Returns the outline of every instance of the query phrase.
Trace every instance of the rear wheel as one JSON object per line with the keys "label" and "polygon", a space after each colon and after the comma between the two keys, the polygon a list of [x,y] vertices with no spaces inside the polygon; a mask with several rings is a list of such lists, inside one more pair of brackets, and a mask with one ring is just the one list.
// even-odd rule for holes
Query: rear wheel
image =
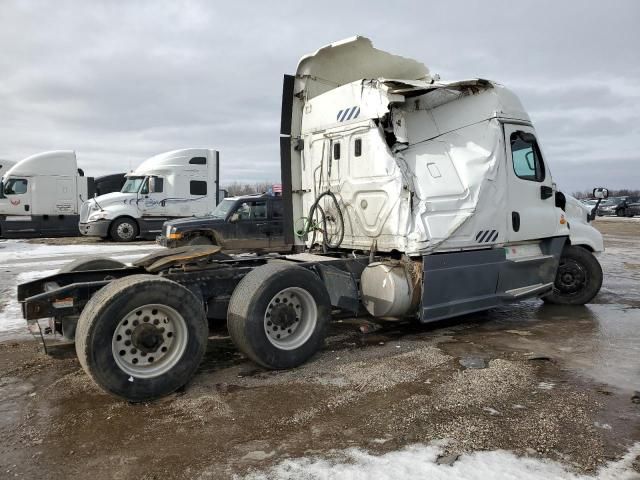
{"label": "rear wheel", "polygon": [[597,294],[602,286],[603,274],[601,266],[593,254],[584,248],[572,245],[566,247],[563,251],[557,272],[552,293],[542,299],[548,303],[559,304],[582,305],[591,301]]}
{"label": "rear wheel", "polygon": [[[103,257],[90,257],[75,260],[67,264],[60,269],[59,273],[77,272],[82,271],[123,268],[127,265],[114,259]],[[60,322],[61,332],[64,338],[74,341],[76,328],[79,316],[69,316],[56,319]]]}
{"label": "rear wheel", "polygon": [[76,338],[76,351],[82,367],[99,386],[111,394],[136,402],[149,400],[169,394],[184,385],[192,378],[205,353],[208,336],[208,325],[201,301],[190,291],[178,283],[150,275],[132,275],[112,282],[95,294],[87,304],[79,319]]}
{"label": "rear wheel", "polygon": [[265,264],[246,275],[236,288],[229,304],[227,321],[229,333],[234,344],[249,358],[266,368],[275,369],[293,368],[303,363],[322,347],[329,323],[331,306],[330,299],[322,281],[307,269],[289,264],[277,262]]}
{"label": "rear wheel", "polygon": [[136,221],[127,217],[120,218],[113,221],[110,227],[110,235],[113,240],[119,242],[127,242],[135,240],[137,238],[139,231]]}

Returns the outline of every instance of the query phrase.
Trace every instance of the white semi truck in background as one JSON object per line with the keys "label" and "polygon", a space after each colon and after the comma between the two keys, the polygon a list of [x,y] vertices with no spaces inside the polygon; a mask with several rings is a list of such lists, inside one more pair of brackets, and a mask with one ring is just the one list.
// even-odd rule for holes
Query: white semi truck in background
{"label": "white semi truck in background", "polygon": [[121,187],[125,174],[116,174],[97,178],[87,177],[77,164],[76,153],[72,151],[50,151],[28,157],[14,164],[2,174],[2,181],[0,185],[0,237],[5,238],[51,237],[60,236],[79,236],[78,226],[79,214],[82,203],[99,191],[108,192]]}
{"label": "white semi truck in background", "polygon": [[[322,347],[332,311],[431,322],[536,297],[555,303],[582,305],[592,300],[602,284],[602,270],[594,254],[603,250],[602,235],[589,224],[592,214],[557,191],[531,121],[515,94],[495,83],[478,79],[455,82],[439,82],[422,63],[375,49],[367,38],[355,37],[326,46],[301,59],[295,76],[284,76],[280,145],[286,242],[297,246],[298,253],[279,256],[229,256],[214,246],[184,247],[160,251],[127,266],[110,259],[78,261],[58,274],[18,286],[18,296],[26,321],[35,326],[40,318],[54,317],[55,331],[75,331],[76,353],[84,369],[103,390],[131,401],[142,401],[168,394],[185,384],[195,373],[207,347],[208,321],[226,320],[231,340],[246,356],[267,369],[287,369],[303,363]],[[596,189],[595,196],[606,197],[605,189]]]}
{"label": "white semi truck in background", "polygon": [[153,238],[160,233],[164,222],[171,219],[194,216],[202,216],[212,211],[218,203],[219,193],[219,152],[211,149],[191,148],[167,152],[152,157],[146,160],[132,172],[126,175],[126,182],[120,192],[115,192],[90,199],[83,205],[80,217],[80,231],[83,235],[107,238],[122,242],[132,241],[139,237]]}

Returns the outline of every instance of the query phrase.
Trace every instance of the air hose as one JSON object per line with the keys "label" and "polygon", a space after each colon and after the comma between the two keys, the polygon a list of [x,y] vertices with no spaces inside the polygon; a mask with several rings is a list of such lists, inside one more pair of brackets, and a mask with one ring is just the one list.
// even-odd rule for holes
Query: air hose
{"label": "air hose", "polygon": [[[313,229],[313,236],[311,244],[312,246],[315,241],[316,233],[318,230],[317,225],[313,220],[313,219],[317,209],[320,213],[322,220],[323,246],[325,248],[338,248],[341,244],[344,238],[344,218],[337,199],[332,191],[325,191],[316,198],[310,209],[307,217],[309,220],[305,229],[304,234],[308,234]],[[336,209],[339,229],[339,235],[336,242],[331,242],[328,240],[327,229],[327,218],[325,212],[319,204],[320,200],[326,196],[330,197]]]}

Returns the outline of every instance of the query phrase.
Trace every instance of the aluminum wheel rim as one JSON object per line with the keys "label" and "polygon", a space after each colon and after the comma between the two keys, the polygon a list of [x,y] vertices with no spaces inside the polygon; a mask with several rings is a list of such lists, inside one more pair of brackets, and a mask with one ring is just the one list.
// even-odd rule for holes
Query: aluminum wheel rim
{"label": "aluminum wheel rim", "polygon": [[133,227],[131,224],[127,223],[120,223],[117,227],[117,232],[120,237],[121,238],[128,239],[132,237],[133,235]]}
{"label": "aluminum wheel rim", "polygon": [[139,378],[152,378],[162,375],[174,367],[181,359],[186,349],[188,338],[188,332],[186,322],[180,313],[168,306],[159,304],[148,304],[135,309],[122,318],[115,329],[112,339],[112,354],[118,367],[128,375]]}
{"label": "aluminum wheel rim", "polygon": [[298,287],[289,287],[277,293],[268,304],[264,317],[264,328],[269,342],[281,350],[292,350],[298,348],[308,341],[316,328],[318,312],[316,303],[313,297],[308,291]]}

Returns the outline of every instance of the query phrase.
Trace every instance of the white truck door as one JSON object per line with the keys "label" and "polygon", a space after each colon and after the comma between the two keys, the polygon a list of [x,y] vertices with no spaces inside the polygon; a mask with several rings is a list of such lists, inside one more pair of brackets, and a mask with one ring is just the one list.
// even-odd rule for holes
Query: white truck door
{"label": "white truck door", "polygon": [[512,124],[504,124],[504,131],[505,135],[508,194],[507,216],[508,232],[507,241],[511,242],[543,238],[553,236],[557,229],[557,219],[555,203],[555,193],[553,187],[551,175],[544,162],[541,151],[535,136],[535,130],[528,126]]}
{"label": "white truck door", "polygon": [[56,179],[56,194],[54,208],[54,213],[61,215],[67,215],[76,214],[77,212],[75,207],[77,203],[74,197],[75,192],[74,183],[74,179],[69,177],[60,177]]}
{"label": "white truck door", "polygon": [[188,213],[184,215],[198,216],[202,216],[209,213],[212,198],[211,195],[215,198],[215,184],[211,184],[206,179],[199,175],[195,176],[187,177],[188,185],[187,185],[190,202],[188,203],[189,207]]}
{"label": "white truck door", "polygon": [[165,216],[167,209],[167,197],[164,191],[164,177],[151,176],[146,178],[139,194],[139,207],[143,216]]}
{"label": "white truck door", "polygon": [[19,178],[11,177],[6,180],[4,184],[4,194],[7,200],[7,207],[5,213],[11,215],[32,215],[31,188],[29,178]]}

